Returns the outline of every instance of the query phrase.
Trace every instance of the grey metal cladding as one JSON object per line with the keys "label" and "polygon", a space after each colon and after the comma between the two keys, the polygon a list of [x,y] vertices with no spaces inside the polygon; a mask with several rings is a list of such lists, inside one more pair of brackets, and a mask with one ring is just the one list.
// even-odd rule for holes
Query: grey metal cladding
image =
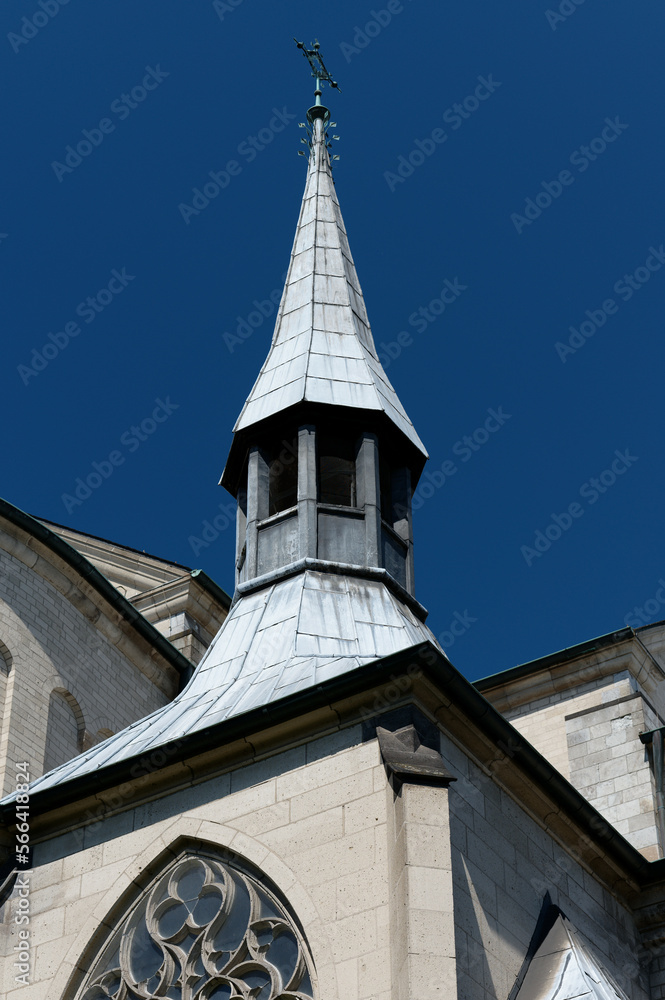
{"label": "grey metal cladding", "polygon": [[595,1000],[628,1000],[627,996],[618,984],[609,975],[598,960],[584,944],[575,928],[563,914],[559,913],[558,917],[531,959],[524,978],[516,993],[512,994],[513,1000]]}
{"label": "grey metal cladding", "polygon": [[428,455],[378,359],[332,178],[329,158],[321,123],[316,122],[307,178],[288,274],[277,317],[270,351],[233,430],[240,431],[298,403],[304,401],[383,412],[424,456]]}
{"label": "grey metal cladding", "polygon": [[159,747],[259,706],[263,707],[383,657],[428,641],[439,647],[432,633],[381,581],[308,570],[238,599],[185,689],[172,702],[31,783],[31,795]]}

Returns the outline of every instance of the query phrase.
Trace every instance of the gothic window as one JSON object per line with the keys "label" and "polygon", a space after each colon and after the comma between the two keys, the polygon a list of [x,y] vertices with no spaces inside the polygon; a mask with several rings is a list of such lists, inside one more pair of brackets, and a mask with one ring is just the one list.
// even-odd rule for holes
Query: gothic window
{"label": "gothic window", "polygon": [[272,449],[269,460],[269,515],[275,514],[294,506],[297,501],[298,469],[297,456],[297,439],[284,440]]}
{"label": "gothic window", "polygon": [[356,475],[355,448],[353,442],[338,436],[323,434],[317,437],[318,467],[318,498],[321,503],[352,507],[356,505]]}
{"label": "gothic window", "polygon": [[184,852],[158,875],[125,915],[90,967],[86,980],[76,995],[76,1000],[151,1000],[156,997],[168,1000],[312,1000],[314,994],[302,937],[273,892],[254,877],[227,861],[202,851]]}

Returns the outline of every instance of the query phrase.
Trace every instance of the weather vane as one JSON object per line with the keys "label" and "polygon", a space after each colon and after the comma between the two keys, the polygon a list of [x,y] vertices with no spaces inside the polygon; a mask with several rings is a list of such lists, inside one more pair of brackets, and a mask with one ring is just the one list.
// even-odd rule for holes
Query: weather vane
{"label": "weather vane", "polygon": [[321,104],[322,82],[328,82],[331,87],[336,89],[341,93],[338,85],[333,79],[326,67],[321,56],[319,43],[316,39],[311,49],[307,49],[303,43],[294,38],[298,48],[302,50],[311,68],[311,75],[316,79],[315,102],[313,107],[308,110],[307,115],[308,121],[312,124],[315,119],[321,118],[326,126],[330,116],[329,110]]}

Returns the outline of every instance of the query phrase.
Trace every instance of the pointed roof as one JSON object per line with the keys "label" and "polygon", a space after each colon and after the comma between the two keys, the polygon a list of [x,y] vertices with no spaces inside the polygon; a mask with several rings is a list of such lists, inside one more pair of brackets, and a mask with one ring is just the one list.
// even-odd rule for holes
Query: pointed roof
{"label": "pointed roof", "polygon": [[627,996],[602,965],[585,946],[575,928],[560,910],[558,916],[531,959],[526,973],[514,1000],[628,1000]]}
{"label": "pointed roof", "polygon": [[[264,711],[287,698],[425,643],[445,655],[424,621],[427,613],[382,570],[369,577],[352,572],[359,567],[338,565],[336,571],[319,571],[320,563],[274,582],[266,581],[239,596],[185,689],[170,703],[32,782],[33,795],[105,769],[261,707]],[[291,261],[270,352],[234,430],[241,431],[302,401],[384,413],[424,459],[428,455],[378,360],[333,184],[323,118],[315,118],[308,176]]]}
{"label": "pointed roof", "polygon": [[378,358],[332,177],[324,120],[314,119],[308,174],[287,277],[277,317],[270,351],[234,428],[238,432],[302,401],[383,412],[426,459],[427,452],[404,409]]}
{"label": "pointed roof", "polygon": [[181,738],[260,707],[268,707],[293,694],[309,690],[331,678],[350,673],[364,665],[426,642],[441,651],[437,640],[421,620],[380,581],[308,571],[238,599],[185,689],[171,702],[39,778],[31,783],[31,795],[158,749]]}

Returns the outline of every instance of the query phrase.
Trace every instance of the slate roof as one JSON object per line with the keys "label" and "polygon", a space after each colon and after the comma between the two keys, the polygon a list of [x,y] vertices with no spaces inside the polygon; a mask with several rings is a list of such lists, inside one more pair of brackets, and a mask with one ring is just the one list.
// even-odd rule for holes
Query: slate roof
{"label": "slate roof", "polygon": [[172,702],[32,782],[31,795],[158,748],[180,738],[319,684],[377,659],[428,641],[439,647],[431,631],[380,581],[309,570],[238,599],[185,689]]}
{"label": "slate roof", "polygon": [[377,355],[362,294],[335,190],[322,121],[314,122],[314,133],[305,189],[287,277],[277,317],[270,351],[234,428],[238,432],[301,401],[335,405],[384,412],[426,458],[427,452],[389,381]]}

